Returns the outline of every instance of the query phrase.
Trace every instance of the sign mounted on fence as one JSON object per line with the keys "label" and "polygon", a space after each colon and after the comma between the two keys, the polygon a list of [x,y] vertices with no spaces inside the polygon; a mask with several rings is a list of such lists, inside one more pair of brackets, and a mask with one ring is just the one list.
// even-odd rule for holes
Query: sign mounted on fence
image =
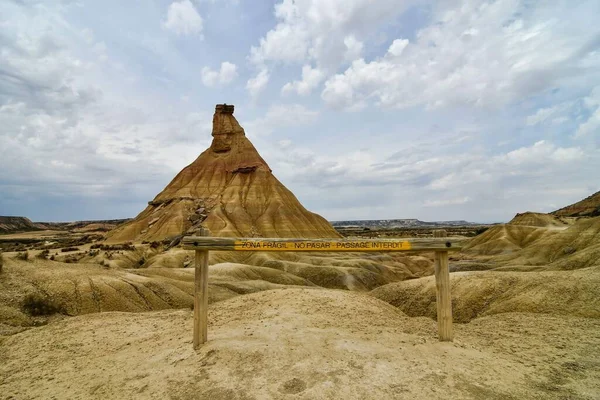
{"label": "sign mounted on fence", "polygon": [[331,239],[232,238],[208,237],[210,233],[203,227],[197,236],[187,236],[182,239],[184,249],[195,251],[194,318],[193,344],[195,349],[207,341],[208,277],[208,271],[209,251],[287,251],[296,252],[300,251],[313,252],[387,252],[401,251],[424,252],[435,251],[434,267],[436,280],[436,289],[438,328],[440,340],[449,341],[453,340],[452,317],[449,276],[448,252],[460,250],[460,241],[447,237],[445,231],[434,231],[434,238],[409,238],[397,240],[389,239],[363,240]]}
{"label": "sign mounted on fence", "polygon": [[290,238],[286,239],[276,238],[229,238],[190,236],[182,238],[183,248],[190,250],[223,251],[255,251],[314,252],[391,252],[414,251],[455,251],[460,249],[459,242],[452,238],[437,239],[433,238],[372,239],[302,239]]}
{"label": "sign mounted on fence", "polygon": [[316,241],[312,240],[302,241],[280,241],[258,240],[235,240],[233,250],[240,251],[334,251],[339,252],[348,251],[352,252],[363,251],[406,251],[411,249],[411,243],[407,241],[387,241],[383,242],[363,241],[350,240],[342,241]]}

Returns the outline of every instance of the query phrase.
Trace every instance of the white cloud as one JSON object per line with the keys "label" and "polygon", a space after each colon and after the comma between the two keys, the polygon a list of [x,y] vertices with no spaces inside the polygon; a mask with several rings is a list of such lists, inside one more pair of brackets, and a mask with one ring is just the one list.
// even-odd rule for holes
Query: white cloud
{"label": "white cloud", "polygon": [[[575,147],[561,147],[547,141],[541,141],[500,154],[493,154],[486,150],[480,152],[462,151],[464,144],[446,144],[439,141],[416,140],[408,146],[388,148],[387,152],[397,150],[397,154],[387,156],[384,150],[376,148],[346,152],[335,156],[315,152],[291,142],[277,149],[276,161],[271,165],[278,174],[284,176],[284,183],[292,182],[292,187],[302,187],[313,193],[310,198],[330,197],[333,192],[347,201],[328,200],[325,206],[332,218],[344,219],[344,213],[353,212],[356,218],[390,218],[404,216],[418,217],[425,214],[438,219],[460,219],[464,217],[487,220],[508,219],[515,213],[530,209],[542,212],[553,211],[554,204],[569,201],[587,191],[581,189],[587,180],[585,176],[600,167],[600,153]],[[564,190],[559,194],[558,185]],[[336,203],[341,209],[336,212]]]}
{"label": "white cloud", "polygon": [[555,107],[551,107],[538,109],[536,113],[527,117],[526,120],[526,124],[529,126],[534,126],[544,122],[549,118],[556,114],[559,109],[556,105]]}
{"label": "white cloud", "polygon": [[[110,49],[104,41],[97,40],[90,30],[75,29],[64,17],[65,7],[27,7],[14,3],[1,3],[0,14],[12,17],[0,26],[0,122],[0,171],[0,208],[5,209],[14,197],[15,208],[27,202],[45,204],[58,197],[62,197],[62,214],[47,218],[80,218],[85,216],[120,215],[124,212],[133,213],[154,194],[159,186],[198,153],[190,143],[208,144],[210,136],[210,114],[203,117],[209,127],[185,118],[185,111],[170,109],[161,100],[141,98],[125,81],[131,71],[112,68],[107,55]],[[84,197],[90,199],[102,199],[101,204],[121,204],[117,208],[91,211],[77,201]],[[122,188],[136,186],[135,194],[128,192]],[[43,205],[36,213],[49,213]],[[116,93],[111,90],[118,86]]]}
{"label": "white cloud", "polygon": [[260,40],[259,45],[251,48],[250,60],[257,65],[262,65],[267,62],[305,63],[309,60],[314,60],[319,68],[334,69],[343,61],[351,61],[360,55],[364,46],[363,41],[378,30],[382,25],[398,16],[409,6],[416,2],[411,0],[380,0],[376,1],[368,0],[283,0],[275,6],[275,16],[279,23]]}
{"label": "white cloud", "polygon": [[530,164],[539,164],[549,162],[553,162],[560,163],[576,161],[582,159],[584,155],[584,151],[576,147],[566,148],[556,147],[555,145],[544,140],[541,140],[528,147],[523,147],[512,151],[502,156],[496,157],[495,160],[511,166],[526,166]]}
{"label": "white cloud", "polygon": [[223,62],[221,65],[220,70],[216,71],[211,69],[208,67],[204,67],[201,72],[202,81],[204,85],[209,86],[214,86],[217,84],[226,84],[232,82],[236,78],[238,74],[236,65],[232,63],[228,62]]}
{"label": "white cloud", "polygon": [[395,39],[390,46],[388,50],[388,53],[393,56],[397,57],[401,56],[404,50],[409,43],[410,42],[406,39]]}
{"label": "white cloud", "polygon": [[595,134],[600,136],[600,86],[596,86],[584,100],[585,107],[589,110],[590,114],[586,121],[579,125],[575,134],[575,138],[580,139],[580,138],[589,137]]}
{"label": "white cloud", "polygon": [[322,81],[325,77],[325,73],[317,68],[313,68],[309,65],[304,65],[302,69],[302,79],[299,81],[295,81],[287,83],[283,86],[282,90],[282,94],[286,94],[291,92],[295,92],[300,95],[307,95],[311,93],[313,89],[317,88]]}
{"label": "white cloud", "polygon": [[344,59],[349,62],[351,62],[361,56],[364,48],[364,44],[360,41],[353,35],[349,35],[344,38],[343,42],[346,47],[346,50],[344,55]]}
{"label": "white cloud", "polygon": [[355,60],[346,71],[329,78],[321,97],[330,105],[337,108],[350,108],[361,102],[374,101],[381,106],[403,108],[419,105],[434,108],[443,106],[464,105],[483,107],[501,107],[513,101],[523,99],[568,82],[570,86],[583,87],[588,80],[600,77],[600,59],[594,51],[600,27],[590,16],[582,18],[580,13],[594,14],[594,5],[591,1],[580,3],[576,14],[569,3],[552,2],[531,4],[515,0],[498,0],[491,3],[472,0],[463,2],[445,2],[438,5],[432,16],[432,23],[419,31],[414,42],[409,43],[394,41],[386,55],[373,61]]}
{"label": "white cloud", "polygon": [[[256,137],[270,134],[278,129],[290,126],[308,125],[314,123],[318,117],[319,112],[315,110],[311,110],[299,104],[277,104],[271,106],[267,111],[265,116],[246,123],[246,130],[251,137]],[[280,140],[279,145],[283,148],[287,148],[291,145],[291,141],[287,140]]]}
{"label": "white cloud", "polygon": [[178,35],[188,35],[201,33],[203,28],[203,20],[202,18],[190,0],[181,0],[172,2],[170,5],[167,12],[167,19],[163,23],[164,27]]}
{"label": "white cloud", "polygon": [[460,205],[470,202],[470,198],[467,196],[462,197],[446,199],[426,200],[423,205],[426,207],[445,207],[453,205]]}
{"label": "white cloud", "polygon": [[257,75],[253,78],[252,78],[247,81],[246,88],[253,99],[258,96],[265,88],[269,81],[270,75],[268,69],[261,69]]}

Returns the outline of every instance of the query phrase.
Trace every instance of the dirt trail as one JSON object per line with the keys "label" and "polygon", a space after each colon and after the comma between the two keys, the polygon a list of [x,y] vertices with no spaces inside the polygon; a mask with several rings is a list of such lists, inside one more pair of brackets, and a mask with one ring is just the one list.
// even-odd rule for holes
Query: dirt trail
{"label": "dirt trail", "polygon": [[304,288],[273,290],[251,294],[212,304],[209,311],[209,342],[196,353],[191,346],[192,315],[189,310],[128,313],[109,312],[69,318],[11,336],[0,342],[0,398],[141,399],[261,399],[270,398],[317,399],[432,399],[493,399],[550,398],[592,399],[600,397],[600,320],[575,317],[557,317],[535,314],[502,314],[477,319],[468,324],[456,326],[456,342],[439,344],[435,335],[435,322],[427,318],[410,318],[390,305],[369,296],[353,292]]}

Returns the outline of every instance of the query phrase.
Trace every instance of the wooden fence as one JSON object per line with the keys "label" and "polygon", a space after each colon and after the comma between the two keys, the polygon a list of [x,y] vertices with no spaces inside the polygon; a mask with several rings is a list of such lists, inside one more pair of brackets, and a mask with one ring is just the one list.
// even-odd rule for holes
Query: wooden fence
{"label": "wooden fence", "polygon": [[460,250],[460,241],[445,237],[446,231],[434,231],[434,238],[412,238],[387,240],[293,239],[235,238],[209,237],[210,232],[203,228],[198,236],[184,237],[182,241],[184,249],[195,250],[194,323],[193,343],[195,349],[207,341],[208,278],[208,265],[209,251],[279,251],[342,252],[388,252],[407,251],[420,253],[425,252],[435,252],[435,270],[438,334],[441,341],[453,341],[452,312],[449,277],[448,252]]}

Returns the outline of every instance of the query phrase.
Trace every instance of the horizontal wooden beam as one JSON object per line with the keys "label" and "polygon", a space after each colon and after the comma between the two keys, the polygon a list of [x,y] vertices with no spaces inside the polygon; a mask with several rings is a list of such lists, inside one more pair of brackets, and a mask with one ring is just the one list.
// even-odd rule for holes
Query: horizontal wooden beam
{"label": "horizontal wooden beam", "polygon": [[182,239],[184,249],[193,250],[228,251],[300,251],[323,252],[386,252],[409,251],[456,251],[460,250],[461,239],[453,238],[411,238],[367,240],[327,239],[307,239],[257,238],[235,238],[213,237],[187,236]]}

